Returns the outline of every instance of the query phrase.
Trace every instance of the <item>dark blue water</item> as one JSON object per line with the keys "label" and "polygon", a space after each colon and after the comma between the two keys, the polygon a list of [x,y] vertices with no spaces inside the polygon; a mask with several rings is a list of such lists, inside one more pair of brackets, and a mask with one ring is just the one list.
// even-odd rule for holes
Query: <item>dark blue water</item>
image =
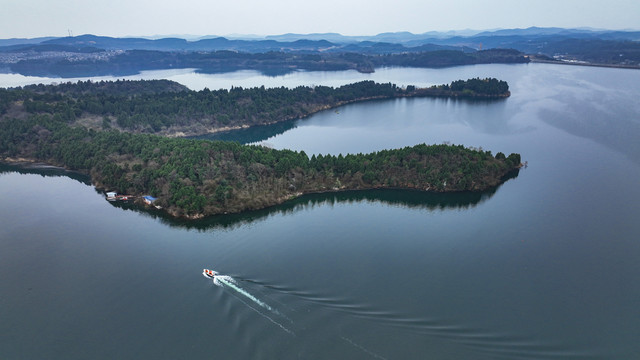
{"label": "dark blue water", "polygon": [[[633,359],[640,353],[640,221],[640,189],[639,113],[640,71],[531,64],[473,66],[437,70],[389,69],[369,75],[346,73],[306,73],[263,81],[319,83],[359,76],[400,83],[442,83],[461,78],[493,76],[509,81],[513,96],[505,101],[482,103],[436,99],[407,99],[351,105],[288,124],[288,128],[241,135],[246,139],[313,153],[345,153],[444,141],[496,151],[520,153],[529,166],[496,190],[481,194],[435,194],[395,191],[359,192],[308,196],[272,209],[193,222],[178,221],[131,207],[113,207],[80,176],[50,169],[1,168],[0,184],[0,357],[8,359],[160,358],[359,359]],[[218,286],[200,275],[204,266],[231,276],[236,283]],[[231,79],[220,74],[209,87]]]}

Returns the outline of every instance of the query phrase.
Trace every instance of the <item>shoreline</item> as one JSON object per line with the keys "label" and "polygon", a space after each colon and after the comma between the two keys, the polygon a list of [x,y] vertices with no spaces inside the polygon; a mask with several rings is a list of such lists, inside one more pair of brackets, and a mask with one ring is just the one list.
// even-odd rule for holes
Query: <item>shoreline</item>
{"label": "shoreline", "polygon": [[[17,146],[22,146],[20,152],[5,152],[4,161],[18,165],[36,163],[52,164],[66,170],[88,176],[88,181],[99,193],[112,189],[138,197],[153,193],[163,201],[159,203],[170,216],[178,218],[195,219],[226,213],[237,213],[271,207],[310,193],[317,193],[390,188],[394,189],[436,192],[483,191],[504,183],[501,177],[519,162],[520,154],[510,154],[508,162],[484,173],[470,171],[463,180],[461,171],[452,176],[447,172],[436,172],[429,177],[403,172],[403,177],[378,181],[378,175],[400,164],[387,162],[365,169],[364,165],[371,161],[362,154],[357,154],[357,160],[341,161],[342,171],[336,172],[333,157],[310,168],[308,155],[299,160],[298,155],[280,151],[273,154],[267,150],[248,149],[221,143],[208,143],[197,140],[190,145],[202,148],[208,158],[222,161],[221,169],[236,177],[236,167],[243,169],[261,161],[271,167],[273,171],[247,180],[252,187],[234,186],[219,182],[205,169],[218,164],[193,160],[208,181],[195,183],[177,182],[175,188],[161,187],[161,191],[147,185],[152,180],[160,184],[168,175],[156,170],[147,182],[132,183],[140,180],[140,173],[147,163],[136,157],[140,149],[129,143],[142,135],[148,144],[157,146],[166,139],[193,135],[217,133],[281,123],[305,118],[320,112],[352,104],[370,101],[385,101],[402,98],[427,97],[479,100],[500,100],[510,96],[506,82],[488,78],[483,80],[476,78],[465,81],[460,80],[451,84],[421,88],[398,88],[389,84],[380,91],[373,82],[360,84],[360,93],[352,91],[337,98],[321,98],[314,103],[303,104],[298,111],[280,114],[281,118],[263,116],[253,124],[247,124],[247,120],[238,119],[237,123],[221,126],[206,116],[194,127],[178,126],[165,128],[160,131],[146,130],[126,131],[117,127],[111,135],[87,125],[86,115],[67,126],[58,126],[56,121],[42,131],[37,118],[22,120],[17,117],[7,120],[8,127],[27,120],[32,128],[26,127],[22,137],[13,136]],[[102,147],[89,154],[64,156],[55,152],[35,152],[41,145],[62,146],[63,155],[73,152],[73,145],[81,145],[76,138],[78,132],[87,141],[98,138]],[[469,152],[478,150],[464,148],[460,145],[451,149],[435,147],[434,152],[422,144],[401,153],[416,151],[414,155],[421,159],[426,156],[459,153],[454,163],[472,157]],[[109,158],[114,150],[104,145],[119,140],[127,142],[128,152]],[[176,148],[185,144],[175,139],[164,144],[172,155]],[[152,167],[154,171],[169,159],[156,154]],[[288,180],[282,173],[295,170],[301,172],[299,180]],[[325,175],[306,179],[309,172],[314,174],[323,169],[327,170]],[[237,159],[240,155],[251,158],[240,166]],[[258,182],[263,176],[278,188]],[[393,154],[400,153],[404,149],[388,149]],[[188,176],[181,169],[180,182]],[[504,156],[493,160],[499,163],[506,161]],[[345,172],[344,167],[353,166],[356,170]],[[374,157],[391,156],[386,154],[369,154]],[[61,138],[71,143],[64,147]],[[59,129],[60,138],[53,137],[52,132],[56,134]],[[243,172],[239,176],[243,180],[247,173]],[[493,156],[482,153],[480,158]],[[409,166],[399,167],[409,172]],[[173,196],[176,189],[183,191]],[[230,202],[234,191],[238,193]],[[175,172],[176,164],[170,163]],[[72,131],[74,125],[80,128]],[[417,167],[417,160],[411,165]],[[443,165],[438,163],[437,170]],[[27,109],[18,109],[26,113]],[[349,180],[342,185],[344,179]]]}
{"label": "shoreline", "polygon": [[537,59],[533,57],[529,57],[531,63],[567,65],[580,66],[595,67],[610,68],[625,69],[629,69],[640,70],[640,65],[633,65],[611,64],[592,63],[586,62],[574,62],[551,60],[547,60]]}
{"label": "shoreline", "polygon": [[[145,194],[131,194],[134,198],[133,203],[140,206],[146,210],[156,209],[166,214],[174,219],[199,220],[220,215],[239,214],[254,211],[262,210],[281,205],[285,203],[307,195],[352,192],[376,190],[395,190],[437,194],[456,193],[477,193],[491,190],[497,188],[509,179],[509,175],[521,169],[524,164],[519,164],[518,166],[510,170],[494,184],[482,190],[447,190],[446,188],[439,190],[430,186],[424,188],[415,186],[411,187],[389,186],[383,186],[379,185],[370,187],[360,188],[349,188],[345,186],[310,191],[298,192],[277,198],[275,202],[266,205],[259,208],[248,208],[238,211],[230,211],[208,214],[200,213],[189,215],[178,215],[169,208],[159,208],[146,204],[140,200]],[[39,170],[55,169],[78,174],[88,177],[89,183],[93,188],[104,195],[106,201],[106,189],[98,183],[93,178],[90,173],[79,170],[75,170],[41,161],[36,159],[20,157],[17,158],[9,157],[0,158],[0,164],[22,167],[26,169]],[[31,167],[28,165],[35,165],[40,163],[43,167]]]}
{"label": "shoreline", "polygon": [[146,134],[162,136],[173,138],[181,137],[188,138],[253,128],[263,126],[267,126],[304,119],[323,111],[332,110],[347,105],[371,101],[407,98],[422,98],[426,97],[437,98],[448,98],[466,100],[500,100],[505,99],[511,96],[510,91],[500,94],[495,95],[479,94],[464,94],[464,92],[439,89],[435,88],[416,88],[411,94],[401,94],[390,96],[383,95],[359,98],[346,101],[340,101],[334,104],[321,105],[309,111],[309,113],[302,116],[288,116],[279,120],[257,124],[244,124],[240,125],[208,128],[203,132],[189,131],[185,129],[179,129],[173,130],[167,129],[152,133],[132,131],[117,130],[123,132],[130,132],[136,134]]}

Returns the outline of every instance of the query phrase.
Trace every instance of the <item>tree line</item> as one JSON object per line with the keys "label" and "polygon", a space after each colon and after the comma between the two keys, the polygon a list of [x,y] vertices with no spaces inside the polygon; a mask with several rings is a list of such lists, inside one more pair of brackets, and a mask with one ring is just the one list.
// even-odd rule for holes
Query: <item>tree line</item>
{"label": "tree line", "polygon": [[21,100],[23,110],[30,114],[49,114],[61,121],[73,123],[86,118],[101,119],[97,125],[103,129],[115,128],[129,132],[174,134],[179,132],[192,135],[203,134],[216,129],[270,124],[304,117],[321,110],[356,101],[412,96],[459,96],[493,98],[508,96],[508,83],[495,79],[482,79],[457,80],[448,85],[419,89],[414,86],[402,88],[390,83],[376,83],[372,81],[363,81],[338,87],[318,86],[301,86],[291,89],[283,87],[275,88],[256,87],[252,88],[234,87],[230,89],[191,91],[176,83],[166,80],[99,82],[84,81],[59,85],[36,85],[6,90],[1,93],[0,115],[7,111],[11,104]]}
{"label": "tree line", "polygon": [[67,121],[51,114],[37,114],[21,119],[4,117],[0,122],[0,156],[7,158],[21,157],[49,163],[90,174],[93,183],[102,189],[137,195],[148,194],[159,198],[158,203],[174,216],[194,217],[264,208],[305,193],[354,189],[397,188],[436,191],[481,191],[499,185],[506,174],[519,166],[521,156],[517,154],[492,156],[491,152],[468,149],[460,145],[421,145],[366,154],[330,155],[308,155],[303,152],[271,149],[259,146],[248,146],[230,142],[185,139],[114,131],[100,131],[69,125]]}
{"label": "tree line", "polygon": [[356,49],[352,52],[337,51],[319,52],[295,52],[273,51],[255,53],[224,50],[188,52],[180,51],[129,50],[105,60],[95,60],[91,59],[74,61],[54,58],[49,59],[45,58],[22,60],[15,63],[7,64],[11,71],[25,75],[75,77],[109,75],[132,75],[144,70],[152,70],[178,68],[195,68],[206,73],[229,72],[246,69],[251,69],[269,73],[282,74],[298,70],[317,71],[355,70],[366,73],[374,72],[375,68],[389,66],[428,67],[456,66],[460,65],[494,63],[525,63],[530,60],[521,52],[511,49],[493,49],[470,52],[455,50],[413,51],[406,50],[399,53],[368,54]]}

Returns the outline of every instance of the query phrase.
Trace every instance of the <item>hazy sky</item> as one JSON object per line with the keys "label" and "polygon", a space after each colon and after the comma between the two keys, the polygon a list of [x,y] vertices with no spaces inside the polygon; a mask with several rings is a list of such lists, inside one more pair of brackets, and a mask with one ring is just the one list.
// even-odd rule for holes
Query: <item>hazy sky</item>
{"label": "hazy sky", "polygon": [[0,0],[0,38],[51,36],[66,36],[70,29],[74,35],[91,34],[110,36],[145,36],[162,34],[224,35],[231,34],[264,34],[336,32],[348,35],[372,35],[383,32],[406,31],[417,33],[448,30],[541,27],[589,27],[613,29],[640,29],[640,0],[529,0],[291,0],[175,0],[171,1],[153,0]]}

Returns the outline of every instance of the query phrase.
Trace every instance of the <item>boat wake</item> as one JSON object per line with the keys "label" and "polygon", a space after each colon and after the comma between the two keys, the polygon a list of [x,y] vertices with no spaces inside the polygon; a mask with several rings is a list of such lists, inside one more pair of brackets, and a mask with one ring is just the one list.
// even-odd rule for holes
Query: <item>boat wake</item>
{"label": "boat wake", "polygon": [[203,273],[205,276],[212,279],[214,284],[221,287],[233,289],[236,294],[231,294],[245,305],[283,330],[291,335],[295,335],[295,333],[276,320],[272,317],[242,299],[249,299],[253,304],[257,304],[260,308],[265,309],[276,315],[282,316],[278,311],[263,301],[259,299],[241,287],[240,287],[238,283],[233,277],[225,275],[220,275],[214,272],[207,272],[206,268]]}
{"label": "boat wake", "polygon": [[[472,351],[491,354],[498,358],[508,358],[525,354],[527,358],[590,358],[587,353],[574,350],[566,350],[554,343],[543,343],[525,335],[513,334],[454,322],[434,316],[417,316],[399,311],[380,309],[369,303],[359,303],[343,297],[311,292],[258,281],[253,279],[236,278],[217,274],[204,276],[212,279],[214,284],[224,289],[230,289],[226,293],[232,296],[258,314],[290,335],[295,336],[309,347],[318,346],[316,324],[320,327],[327,326],[327,321],[336,321],[335,334],[340,343],[372,358],[379,359],[386,359],[385,354],[357,332],[351,331],[349,318],[357,318],[366,322],[378,331],[385,332],[392,338],[399,334],[414,336],[424,336],[432,340],[439,339],[468,348]],[[332,314],[341,313],[348,316],[339,315],[335,318]]]}
{"label": "boat wake", "polygon": [[215,285],[222,286],[226,286],[234,290],[238,293],[249,299],[255,303],[263,308],[268,310],[274,312],[274,309],[270,306],[257,298],[239,286],[237,285],[237,281],[230,276],[222,275],[218,275],[213,280]]}

